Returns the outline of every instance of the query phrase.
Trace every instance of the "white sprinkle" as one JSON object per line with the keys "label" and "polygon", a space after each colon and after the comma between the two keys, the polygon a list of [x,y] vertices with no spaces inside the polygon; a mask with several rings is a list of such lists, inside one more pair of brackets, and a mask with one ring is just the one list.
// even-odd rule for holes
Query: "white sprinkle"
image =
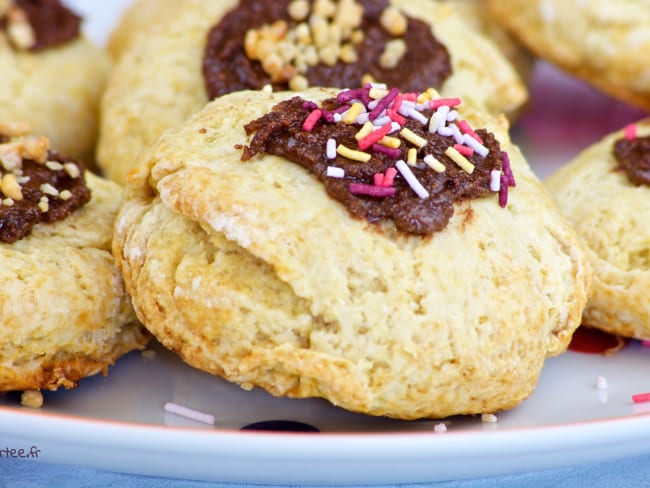
{"label": "white sprinkle", "polygon": [[464,142],[464,138],[463,135],[460,130],[456,124],[452,124],[448,127],[450,127],[452,131],[452,135],[457,144],[461,144],[461,146]]}
{"label": "white sprinkle", "polygon": [[486,157],[489,153],[489,149],[485,146],[479,142],[473,137],[469,134],[463,134],[463,144],[464,144],[472,148],[474,151],[476,153],[482,157]]}
{"label": "white sprinkle", "polygon": [[443,163],[442,163],[432,155],[430,154],[423,158],[424,162],[435,171],[439,173],[442,173],[446,171],[446,168]]}
{"label": "white sprinkle", "polygon": [[437,131],[439,135],[441,135],[447,137],[453,136],[453,129],[449,126],[440,126]]}
{"label": "white sprinkle", "polygon": [[339,167],[329,166],[327,168],[327,173],[326,173],[328,177],[339,178],[343,178],[345,175],[344,169]]}
{"label": "white sprinkle", "polygon": [[380,100],[373,100],[369,102],[367,106],[368,109],[372,110],[378,105],[379,101]]}
{"label": "white sprinkle", "polygon": [[434,113],[430,120],[428,129],[429,133],[436,133],[440,127],[444,125],[444,121],[441,115],[441,114],[437,113]]}
{"label": "white sprinkle", "polygon": [[447,116],[450,111],[450,107],[447,105],[442,105],[436,109],[436,113],[440,114],[442,118],[442,120],[446,120]]}
{"label": "white sprinkle", "polygon": [[608,387],[608,383],[606,378],[604,377],[599,375],[596,379],[596,388],[599,390],[606,390]]}
{"label": "white sprinkle", "polygon": [[365,112],[361,112],[363,113],[360,113],[355,122],[356,124],[363,125],[367,122],[369,121],[369,113]]}
{"label": "white sprinkle", "polygon": [[393,121],[392,123],[391,121],[391,129],[389,132],[389,134],[391,134],[395,132],[400,131],[402,127],[401,126],[398,122]]}
{"label": "white sprinkle", "polygon": [[500,187],[501,173],[499,170],[492,170],[490,174],[491,177],[490,182],[490,187],[491,191],[495,192],[499,192],[500,191]]}
{"label": "white sprinkle", "polygon": [[408,166],[403,160],[397,160],[396,167],[401,174],[409,185],[413,190],[420,198],[425,199],[429,197],[429,193],[421,184],[417,179]]}
{"label": "white sprinkle", "polygon": [[334,123],[335,122],[342,122],[340,121],[344,118],[343,117],[342,115],[338,113],[334,113],[333,116]]}
{"label": "white sprinkle", "polygon": [[419,122],[423,125],[425,125],[428,121],[428,119],[421,113],[415,109],[408,110],[408,114],[407,116],[418,121]]}
{"label": "white sprinkle", "polygon": [[389,116],[385,115],[379,117],[374,120],[373,121],[373,125],[380,127],[384,125],[389,124],[393,121],[392,120]]}
{"label": "white sprinkle", "polygon": [[215,425],[215,418],[213,415],[202,412],[171,402],[166,402],[163,409],[167,412],[175,414],[188,419],[207,424],[211,425]]}
{"label": "white sprinkle", "polygon": [[374,83],[370,83],[370,87],[379,90],[387,90],[387,85],[384,83],[372,82]]}
{"label": "white sprinkle", "polygon": [[496,415],[489,413],[485,413],[481,414],[481,422],[486,423],[496,423],[498,419]]}
{"label": "white sprinkle", "polygon": [[337,154],[336,148],[337,148],[336,140],[332,138],[329,138],[326,145],[326,155],[327,159],[335,159]]}
{"label": "white sprinkle", "polygon": [[442,423],[438,423],[434,425],[433,430],[436,433],[444,433],[447,431],[447,427],[446,424]]}
{"label": "white sprinkle", "polygon": [[458,118],[458,114],[457,110],[451,110],[447,113],[446,118],[446,120],[449,121],[453,121],[457,119]]}

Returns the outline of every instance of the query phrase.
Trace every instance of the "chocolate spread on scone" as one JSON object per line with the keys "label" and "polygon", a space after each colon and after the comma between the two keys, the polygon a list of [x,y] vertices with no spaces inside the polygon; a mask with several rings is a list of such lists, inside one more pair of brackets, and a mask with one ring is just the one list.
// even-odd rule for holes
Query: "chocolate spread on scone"
{"label": "chocolate spread on scone", "polygon": [[237,6],[226,14],[209,32],[203,60],[203,73],[209,98],[244,89],[259,89],[269,84],[276,90],[301,90],[311,86],[360,87],[364,75],[406,91],[423,90],[430,86],[439,87],[452,72],[449,52],[433,35],[429,24],[406,16],[384,0],[323,0],[314,2],[306,0],[278,0],[259,2],[241,0]]}
{"label": "chocolate spread on scone", "polygon": [[619,169],[623,170],[630,182],[636,185],[646,185],[650,186],[650,136],[642,137],[628,137],[620,139],[616,142],[613,149],[618,165]]}

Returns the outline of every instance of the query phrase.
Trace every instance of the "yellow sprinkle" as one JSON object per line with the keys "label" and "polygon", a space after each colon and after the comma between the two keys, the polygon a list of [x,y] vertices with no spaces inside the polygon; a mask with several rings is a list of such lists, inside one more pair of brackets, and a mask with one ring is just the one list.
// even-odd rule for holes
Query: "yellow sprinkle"
{"label": "yellow sprinkle", "polygon": [[430,100],[433,100],[438,99],[441,97],[437,90],[435,88],[431,87],[427,89],[426,92],[428,95]]}
{"label": "yellow sprinkle", "polygon": [[459,153],[456,149],[451,146],[450,145],[444,153],[466,172],[470,174],[474,171],[474,166],[466,157]]}
{"label": "yellow sprinkle", "polygon": [[376,88],[372,88],[369,90],[369,94],[370,98],[374,99],[378,99],[382,98],[388,94],[388,90],[384,89]]}
{"label": "yellow sprinkle", "polygon": [[361,113],[364,107],[360,102],[355,102],[350,108],[347,112],[343,120],[344,123],[351,124],[355,122],[357,118]]}
{"label": "yellow sprinkle", "polygon": [[362,127],[355,135],[355,139],[358,141],[362,139],[371,133],[374,129],[374,125],[371,122],[367,121]]}
{"label": "yellow sprinkle", "polygon": [[424,157],[424,162],[432,169],[438,173],[442,173],[446,171],[444,164],[443,164],[432,155],[428,155]]}
{"label": "yellow sprinkle", "polygon": [[379,139],[379,144],[383,145],[388,147],[398,149],[401,145],[401,139],[394,137],[388,136],[384,136],[380,141]]}
{"label": "yellow sprinkle", "polygon": [[337,152],[338,154],[351,160],[362,162],[366,162],[370,160],[371,156],[370,154],[361,151],[353,150],[347,147],[340,143],[337,148]]}
{"label": "yellow sprinkle", "polygon": [[427,143],[426,139],[419,136],[413,132],[409,129],[405,127],[400,131],[400,135],[418,148],[424,147]]}
{"label": "yellow sprinkle", "polygon": [[413,148],[409,148],[408,152],[407,153],[407,164],[413,166],[416,164],[417,160],[417,149]]}
{"label": "yellow sprinkle", "polygon": [[431,99],[430,94],[426,91],[419,94],[416,100],[417,103],[421,103],[420,104],[430,100]]}
{"label": "yellow sprinkle", "polygon": [[367,73],[363,75],[361,79],[361,86],[365,86],[367,84],[371,84],[376,82],[375,78],[371,75],[371,74]]}

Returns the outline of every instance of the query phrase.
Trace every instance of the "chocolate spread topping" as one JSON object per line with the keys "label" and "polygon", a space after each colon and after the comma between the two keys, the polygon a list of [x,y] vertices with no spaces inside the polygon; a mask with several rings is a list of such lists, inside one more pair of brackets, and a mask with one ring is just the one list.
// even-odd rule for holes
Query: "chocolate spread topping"
{"label": "chocolate spread topping", "polygon": [[[339,61],[332,66],[320,63],[308,68],[306,76],[310,86],[356,87],[361,85],[363,75],[370,74],[374,79],[406,91],[416,91],[441,85],[452,72],[450,57],[445,47],[435,39],[428,23],[407,17],[408,24],[403,39],[406,45],[406,53],[395,67],[388,69],[380,67],[379,59],[388,41],[395,38],[380,25],[379,17],[388,5],[388,0],[358,0],[364,9],[360,30],[364,36],[363,40],[357,47],[358,61],[349,63]],[[203,60],[203,72],[207,92],[210,99],[234,91],[246,89],[259,89],[271,84],[275,90],[286,90],[289,84],[273,82],[259,62],[248,59],[244,46],[244,37],[247,30],[259,28],[280,19],[285,20],[291,29],[298,23],[288,15],[287,10],[290,0],[256,1],[242,1],[230,11],[209,32]]]}
{"label": "chocolate spread topping", "polygon": [[[0,26],[3,30],[7,30],[8,26],[17,10],[20,16],[24,15],[33,33],[33,43],[26,46],[20,45],[15,47],[22,49],[28,49],[33,52],[57,46],[77,38],[80,34],[82,18],[73,11],[62,4],[60,0],[14,0],[14,5],[0,21]],[[11,43],[16,43],[10,36]]]}
{"label": "chocolate spread topping", "polygon": [[619,168],[623,170],[627,176],[630,182],[636,185],[646,185],[650,186],[650,136],[628,139],[624,138],[617,141],[614,146],[614,154],[619,164]]}
{"label": "chocolate spread topping", "polygon": [[[391,218],[398,230],[411,234],[426,236],[443,229],[448,223],[454,212],[454,204],[464,200],[480,198],[493,192],[490,188],[491,170],[502,170],[502,155],[499,144],[493,134],[483,129],[476,131],[489,151],[485,158],[475,154],[467,158],[476,166],[471,174],[463,170],[445,154],[451,138],[428,132],[427,127],[410,118],[404,126],[427,140],[427,144],[419,151],[417,164],[409,168],[431,196],[424,199],[415,194],[399,173],[394,180],[395,194],[387,197],[377,197],[354,194],[350,191],[350,183],[373,184],[374,175],[394,166],[396,159],[375,151],[368,162],[352,161],[339,155],[333,160],[327,159],[325,148],[330,137],[352,149],[357,147],[355,136],[359,129],[359,125],[342,123],[329,123],[321,119],[310,132],[302,129],[302,125],[311,110],[309,102],[299,97],[294,97],[275,106],[271,112],[243,126],[248,134],[255,133],[248,147],[244,148],[242,160],[247,161],[259,152],[281,156],[312,171],[325,186],[327,193],[346,207],[352,216],[366,219],[373,224]],[[443,173],[434,172],[422,159],[430,153],[447,168]],[[343,168],[346,175],[342,178],[327,177],[327,166]],[[335,98],[323,101],[323,109],[334,110],[340,105]],[[407,144],[402,144],[400,159],[406,159]]]}

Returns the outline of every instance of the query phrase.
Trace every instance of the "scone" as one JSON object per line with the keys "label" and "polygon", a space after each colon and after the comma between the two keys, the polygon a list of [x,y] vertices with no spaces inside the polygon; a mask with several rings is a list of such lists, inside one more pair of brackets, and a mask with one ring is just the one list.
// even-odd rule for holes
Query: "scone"
{"label": "scone", "polygon": [[144,346],[149,336],[137,321],[111,253],[112,224],[120,203],[121,188],[114,183],[84,171],[80,163],[50,150],[47,138],[27,135],[18,124],[0,126],[0,156],[2,172],[0,183],[0,253],[2,262],[0,276],[0,391],[45,390],[74,387],[81,378],[100,372],[104,373],[121,355]]}
{"label": "scone", "polygon": [[104,50],[93,44],[80,33],[81,18],[61,4],[59,0],[10,0],[0,2],[0,70],[3,80],[0,86],[0,121],[24,121],[30,124],[34,132],[49,137],[54,147],[63,153],[89,162],[93,161],[98,129],[99,98],[110,69],[110,61]]}
{"label": "scone", "polygon": [[548,178],[545,183],[563,211],[572,222],[585,244],[594,269],[594,282],[591,296],[584,314],[584,324],[615,334],[642,339],[650,339],[650,301],[647,294],[650,289],[650,160],[650,119],[646,119],[609,135],[583,152]]}
{"label": "scone", "polygon": [[117,218],[113,251],[140,320],[163,344],[193,366],[236,382],[244,388],[262,387],[276,396],[321,397],[352,411],[407,419],[490,412],[515,406],[533,391],[546,356],[563,353],[580,319],[592,273],[578,240],[518,151],[508,140],[506,121],[458,108],[459,98],[439,98],[433,90],[418,95],[372,86],[354,90],[312,89],[302,92],[241,91],[217,98],[179,129],[169,131],[143,153],[138,166],[129,175],[126,200]]}
{"label": "scone", "polygon": [[97,159],[106,176],[122,183],[142,147],[152,142],[166,129],[179,124],[216,96],[243,89],[260,89],[270,84],[276,89],[300,89],[308,86],[361,87],[364,75],[370,74],[375,80],[398,86],[404,91],[423,90],[433,85],[445,94],[451,85],[466,101],[496,113],[513,111],[527,99],[526,89],[512,65],[492,42],[472,28],[450,7],[432,0],[332,1],[280,0],[257,2],[192,0],[147,31],[147,35],[123,55],[112,74],[102,101],[101,125]]}
{"label": "scone", "polygon": [[622,0],[614,2],[606,0],[585,1],[543,0],[487,0],[487,4],[493,15],[494,20],[512,32],[522,43],[539,56],[557,65],[569,73],[582,79],[611,96],[644,109],[650,109],[650,72],[647,61],[647,54],[650,50],[650,2],[646,0]]}

